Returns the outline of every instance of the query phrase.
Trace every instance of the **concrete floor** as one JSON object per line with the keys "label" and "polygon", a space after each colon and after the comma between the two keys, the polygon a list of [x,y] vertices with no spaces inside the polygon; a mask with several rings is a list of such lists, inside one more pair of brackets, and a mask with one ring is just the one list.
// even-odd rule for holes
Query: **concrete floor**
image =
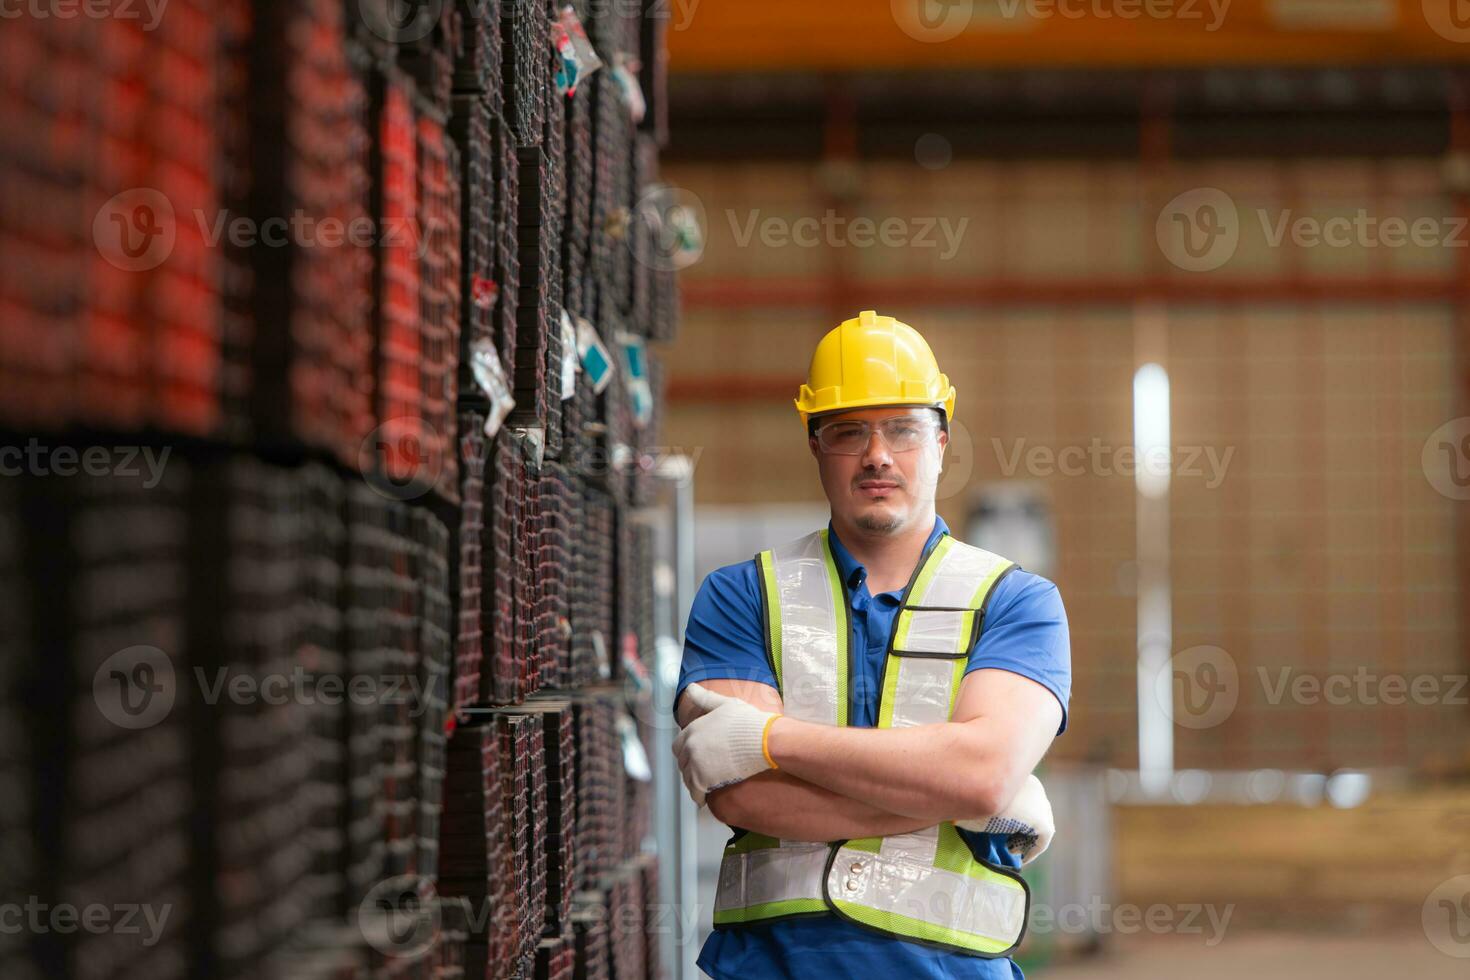
{"label": "concrete floor", "polygon": [[1464,980],[1470,976],[1470,958],[1453,958],[1438,951],[1421,933],[1405,933],[1388,936],[1350,937],[1312,936],[1281,933],[1235,933],[1215,947],[1205,948],[1193,937],[1139,935],[1114,937],[1107,952],[1095,958],[1029,971],[1028,980],[1203,980],[1313,980],[1320,977],[1335,980]]}

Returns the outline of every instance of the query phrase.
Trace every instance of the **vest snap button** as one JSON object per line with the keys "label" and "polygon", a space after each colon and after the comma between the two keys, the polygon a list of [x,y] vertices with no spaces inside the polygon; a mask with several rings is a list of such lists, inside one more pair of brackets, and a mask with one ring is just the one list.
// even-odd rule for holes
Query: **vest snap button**
{"label": "vest snap button", "polygon": [[845,883],[845,886],[848,891],[853,891],[857,890],[859,884],[857,880],[852,878],[848,878]]}
{"label": "vest snap button", "polygon": [[862,861],[856,861],[852,863],[850,870],[854,873],[861,873],[865,867]]}

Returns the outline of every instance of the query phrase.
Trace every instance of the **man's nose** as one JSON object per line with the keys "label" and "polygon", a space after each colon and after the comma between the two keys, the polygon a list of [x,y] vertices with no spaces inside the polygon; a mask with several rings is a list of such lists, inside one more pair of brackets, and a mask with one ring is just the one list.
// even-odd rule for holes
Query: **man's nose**
{"label": "man's nose", "polygon": [[871,431],[869,439],[861,458],[864,467],[880,468],[892,462],[892,457],[879,429],[875,428]]}

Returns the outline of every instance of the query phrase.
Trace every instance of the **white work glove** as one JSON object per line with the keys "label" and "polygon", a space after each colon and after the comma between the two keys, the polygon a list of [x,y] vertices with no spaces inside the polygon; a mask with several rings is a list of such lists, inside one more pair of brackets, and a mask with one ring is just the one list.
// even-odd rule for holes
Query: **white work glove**
{"label": "white work glove", "polygon": [[742,700],[718,694],[697,684],[690,684],[683,694],[700,709],[700,715],[693,719],[674,740],[673,747],[685,783],[696,805],[702,807],[709,792],[737,782],[770,768],[763,746],[767,722],[778,715],[757,708]]}
{"label": "white work glove", "polygon": [[990,818],[955,822],[955,826],[971,831],[1007,835],[1006,848],[1020,858],[1023,867],[1045,852],[1055,834],[1055,824],[1051,806],[1043,786],[1033,773],[1027,780],[1015,798],[1002,814]]}

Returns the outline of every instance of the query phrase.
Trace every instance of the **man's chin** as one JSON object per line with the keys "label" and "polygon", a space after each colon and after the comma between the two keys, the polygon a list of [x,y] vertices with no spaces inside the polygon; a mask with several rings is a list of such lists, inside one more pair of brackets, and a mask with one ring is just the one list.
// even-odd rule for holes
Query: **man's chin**
{"label": "man's chin", "polygon": [[854,521],[855,525],[865,531],[876,533],[890,533],[901,529],[906,522],[907,514],[901,507],[876,504],[855,515]]}

